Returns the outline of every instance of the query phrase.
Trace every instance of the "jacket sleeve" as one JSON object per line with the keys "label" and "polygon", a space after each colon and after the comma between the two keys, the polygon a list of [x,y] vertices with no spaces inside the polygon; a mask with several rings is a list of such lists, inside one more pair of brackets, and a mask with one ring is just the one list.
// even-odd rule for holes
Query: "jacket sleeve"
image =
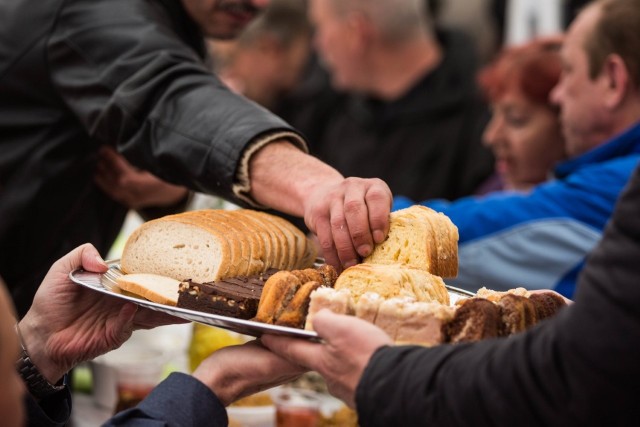
{"label": "jacket sleeve", "polygon": [[[214,194],[234,200],[231,190],[239,161],[247,144],[267,133],[292,130],[285,122],[253,103],[232,93],[212,74],[194,49],[177,32],[178,22],[157,2],[86,0],[66,3],[60,13],[50,39],[47,52],[53,85],[86,134],[77,136],[80,141],[88,135],[94,143],[115,145],[132,163],[170,182],[187,186],[194,190]],[[182,25],[196,25],[183,21]]]}
{"label": "jacket sleeve", "polygon": [[203,426],[220,427],[227,426],[228,422],[225,408],[209,388],[191,376],[179,373],[173,373],[152,391],[137,407],[121,412],[105,423],[102,427],[113,427],[117,426],[130,427],[172,427]]}
{"label": "jacket sleeve", "polygon": [[416,425],[457,426],[461,425],[488,426],[538,425],[563,426],[638,425],[640,421],[636,408],[640,375],[640,288],[637,284],[640,272],[640,177],[637,171],[632,182],[622,198],[600,244],[590,257],[580,280],[574,304],[531,330],[509,338],[464,345],[447,345],[429,349],[413,347],[383,348],[374,354],[358,386],[356,398],[361,426]]}
{"label": "jacket sleeve", "polygon": [[530,193],[497,192],[483,197],[468,197],[452,203],[429,201],[424,204],[447,215],[458,228],[460,234],[459,249],[459,276],[454,280],[447,280],[448,284],[474,291],[483,286],[502,291],[519,285],[531,289],[557,289],[567,276],[573,277],[570,285],[562,288],[567,297],[572,297],[576,278],[570,275],[584,263],[585,257],[600,241],[605,224],[612,214],[617,199],[635,166],[628,166],[626,173],[620,173],[619,178],[608,180],[606,185],[597,182],[599,174],[595,168],[577,173],[569,180],[557,180],[540,185]]}
{"label": "jacket sleeve", "polygon": [[68,386],[62,390],[57,392],[38,402],[28,393],[25,394],[24,402],[26,410],[27,422],[27,427],[62,427],[67,425],[70,419],[72,407],[71,393]]}

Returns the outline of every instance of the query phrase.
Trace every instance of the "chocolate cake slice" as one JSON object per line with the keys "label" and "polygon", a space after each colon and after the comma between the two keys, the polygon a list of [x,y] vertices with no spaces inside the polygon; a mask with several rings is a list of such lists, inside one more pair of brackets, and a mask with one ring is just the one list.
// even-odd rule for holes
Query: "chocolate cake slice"
{"label": "chocolate cake slice", "polygon": [[542,292],[538,293],[532,293],[529,298],[529,299],[534,305],[538,321],[554,316],[561,308],[567,305],[565,300],[559,295],[552,292]]}
{"label": "chocolate cake slice", "polygon": [[190,280],[180,283],[177,307],[240,319],[252,319],[256,314],[263,287],[267,279],[278,270],[271,269],[259,275],[243,277],[236,277],[208,283],[197,283]]}
{"label": "chocolate cake slice", "polygon": [[476,297],[467,300],[457,309],[453,318],[445,327],[446,332],[451,343],[471,342],[489,338],[494,338],[500,336],[502,331],[500,308],[492,302],[486,299]]}
{"label": "chocolate cake slice", "polygon": [[509,335],[521,332],[536,324],[537,320],[535,305],[526,297],[513,294],[506,294],[500,298],[497,304],[500,307],[503,330],[503,335]]}

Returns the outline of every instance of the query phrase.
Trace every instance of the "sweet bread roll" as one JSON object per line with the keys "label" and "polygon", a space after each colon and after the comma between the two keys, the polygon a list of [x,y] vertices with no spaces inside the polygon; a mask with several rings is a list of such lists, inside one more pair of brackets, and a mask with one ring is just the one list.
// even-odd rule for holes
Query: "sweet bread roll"
{"label": "sweet bread roll", "polygon": [[289,302],[294,298],[295,294],[302,284],[299,278],[291,272],[287,271],[279,271],[269,278],[265,283],[260,300],[257,313],[254,320],[264,323],[273,324]]}
{"label": "sweet bread roll", "polygon": [[265,282],[257,313],[254,320],[264,323],[303,328],[308,312],[311,293],[322,286],[333,286],[333,282],[337,274],[334,268],[326,264],[316,269],[308,269],[277,272]]}
{"label": "sweet bread roll", "polygon": [[373,252],[364,259],[364,263],[377,264],[403,264],[429,272],[437,276],[446,277],[457,277],[458,265],[458,230],[445,215],[423,206],[416,205],[391,213],[389,234],[385,241],[375,246]]}
{"label": "sweet bread roll", "polygon": [[303,328],[305,324],[306,319],[310,302],[310,297],[311,293],[320,287],[321,283],[314,281],[309,281],[301,286],[296,292],[294,296],[277,318],[274,324],[281,326],[285,326],[295,328]]}
{"label": "sweet bread roll", "polygon": [[363,264],[350,267],[342,272],[335,283],[335,289],[346,289],[350,290],[356,303],[365,292],[375,292],[385,299],[397,297],[409,297],[419,301],[436,301],[449,306],[449,294],[442,279],[423,270],[400,264]]}

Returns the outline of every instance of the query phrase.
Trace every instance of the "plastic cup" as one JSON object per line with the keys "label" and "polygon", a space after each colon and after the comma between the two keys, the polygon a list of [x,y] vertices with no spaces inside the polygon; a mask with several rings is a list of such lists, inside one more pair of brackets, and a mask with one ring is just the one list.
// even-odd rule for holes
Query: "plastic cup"
{"label": "plastic cup", "polygon": [[321,402],[317,393],[308,390],[293,388],[284,388],[275,396],[274,400],[276,407],[276,427],[315,427],[319,424],[320,418],[320,406]]}
{"label": "plastic cup", "polygon": [[122,348],[93,361],[95,365],[93,372],[100,375],[94,378],[95,401],[100,406],[107,407],[116,413],[135,406],[148,395],[161,380],[163,375],[166,362],[166,358],[163,352],[157,349],[141,346],[131,346]]}

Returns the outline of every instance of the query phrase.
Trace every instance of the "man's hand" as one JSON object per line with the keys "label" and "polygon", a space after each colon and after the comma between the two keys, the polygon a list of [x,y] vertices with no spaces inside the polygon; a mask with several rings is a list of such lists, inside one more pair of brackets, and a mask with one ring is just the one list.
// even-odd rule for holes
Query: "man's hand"
{"label": "man's hand", "polygon": [[55,383],[69,370],[82,361],[89,360],[119,347],[129,338],[135,329],[148,329],[165,324],[180,323],[185,321],[151,310],[140,308],[135,304],[104,295],[73,283],[69,278],[69,272],[81,267],[88,271],[100,273],[107,271],[107,266],[92,245],[86,244],[77,248],[53,264],[35,296],[31,307],[19,325],[24,344],[31,358],[40,371],[50,382]]}
{"label": "man's hand", "polygon": [[186,197],[189,191],[185,188],[165,182],[149,172],[137,169],[111,147],[101,146],[99,153],[99,159],[93,181],[108,195],[114,200],[131,209],[140,209],[152,207],[161,207],[172,206],[178,203]]}
{"label": "man's hand", "polygon": [[201,363],[192,375],[201,381],[211,389],[225,406],[241,398],[290,381],[296,378],[307,370],[274,354],[262,346],[259,341],[253,341],[240,346],[225,347],[215,352]]}
{"label": "man's hand", "polygon": [[304,214],[305,222],[311,231],[317,235],[318,242],[326,262],[335,266],[349,267],[360,262],[360,257],[366,257],[372,252],[374,244],[383,242],[388,232],[389,224],[389,214],[392,197],[390,190],[384,182],[378,179],[347,178],[338,183],[326,185],[319,183],[309,195],[306,201]]}
{"label": "man's hand", "polygon": [[262,337],[263,344],[272,351],[290,361],[320,373],[326,380],[330,393],[344,401],[350,407],[355,407],[355,391],[366,366],[374,352],[379,348],[393,343],[390,337],[382,330],[370,323],[352,316],[339,315],[327,310],[323,310],[314,316],[313,325],[319,336],[323,339],[323,343],[317,343],[273,335],[267,335]]}
{"label": "man's hand", "polygon": [[392,203],[392,194],[388,186],[379,179],[345,178],[337,171],[316,158],[305,153],[287,142],[275,142],[267,145],[251,157],[250,168],[251,195],[257,202],[283,212],[303,217],[310,230],[316,234],[326,262],[341,270],[358,262],[360,257],[364,257],[370,254],[375,243],[381,243],[387,236],[389,225],[389,216]]}

